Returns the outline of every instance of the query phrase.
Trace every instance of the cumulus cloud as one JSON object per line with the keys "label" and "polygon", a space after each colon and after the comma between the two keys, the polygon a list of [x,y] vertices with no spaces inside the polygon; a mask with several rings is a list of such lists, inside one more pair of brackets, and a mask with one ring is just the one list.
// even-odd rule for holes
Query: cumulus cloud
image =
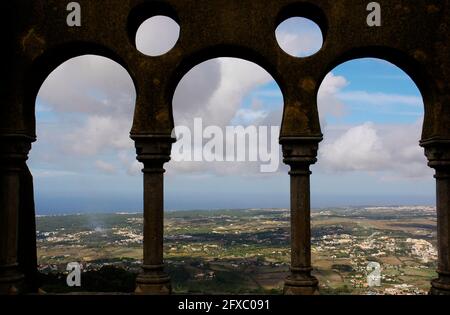
{"label": "cumulus cloud", "polygon": [[155,16],[143,22],[139,28],[136,35],[136,46],[139,51],[150,56],[159,56],[169,51],[176,43],[179,37],[180,27],[175,21],[168,17],[164,16]]}
{"label": "cumulus cloud", "polygon": [[384,147],[375,127],[372,123],[367,123],[360,126],[353,127],[347,131],[335,141],[331,143],[327,143],[322,146],[321,153],[321,157],[326,165],[331,168],[339,170],[344,170],[367,171],[383,169],[387,166],[390,159],[389,153]]}
{"label": "cumulus cloud", "polygon": [[[37,98],[38,116],[37,133],[39,142],[34,146],[33,155],[42,163],[44,159],[56,166],[58,164],[67,168],[66,160],[73,158],[71,168],[80,171],[81,165],[87,166],[91,165],[101,172],[112,172],[112,167],[95,160],[94,157],[104,153],[115,155],[122,151],[133,151],[134,145],[128,134],[131,128],[135,101],[135,89],[132,81],[126,70],[115,62],[101,56],[86,55],[69,60],[53,71],[42,85]],[[57,158],[62,154],[69,157],[64,159]],[[136,160],[131,158],[127,163],[131,164]],[[86,159],[91,161],[84,163]]]}
{"label": "cumulus cloud", "polygon": [[112,164],[101,160],[97,160],[95,163],[95,166],[102,172],[108,174],[115,174],[117,171],[116,167]]}
{"label": "cumulus cloud", "polygon": [[240,107],[243,99],[248,93],[259,86],[263,85],[270,82],[272,78],[264,69],[250,62],[233,58],[221,58],[204,62],[193,69],[180,81],[173,98],[174,117],[176,125],[191,126],[194,117],[201,117],[207,125],[226,126],[233,118]]}
{"label": "cumulus cloud", "polygon": [[133,151],[129,150],[123,150],[118,152],[117,156],[121,164],[122,168],[126,170],[126,173],[130,176],[134,176],[140,174],[143,167],[142,163],[138,162],[135,155]]}
{"label": "cumulus cloud", "polygon": [[60,113],[94,114],[103,115],[107,114],[117,116],[129,114],[131,115],[133,108],[136,95],[133,83],[128,73],[123,67],[107,58],[90,55],[73,58],[67,61],[54,70],[47,78],[41,87],[37,99],[38,109],[47,111],[51,110]]}
{"label": "cumulus cloud", "polygon": [[188,73],[179,83],[174,94],[173,100],[174,118],[176,125],[185,125],[191,122],[193,118],[198,117],[203,114],[207,107],[209,101],[221,82],[221,65],[217,58],[203,63],[197,66]]}
{"label": "cumulus cloud", "polygon": [[312,55],[321,49],[323,41],[321,30],[315,23],[307,19],[299,17],[294,17],[283,22],[276,30],[276,37],[281,48],[290,55],[298,57],[303,57]]}
{"label": "cumulus cloud", "polygon": [[321,146],[319,152],[319,167],[329,172],[378,172],[382,173],[381,178],[388,180],[403,178],[416,178],[431,177],[432,171],[427,165],[423,150],[419,145],[421,120],[413,124],[395,125],[376,125],[370,122],[360,125],[354,126],[345,131],[337,129],[328,130],[327,137]]}
{"label": "cumulus cloud", "polygon": [[415,123],[389,124],[375,124],[369,121],[359,124],[348,125],[332,124],[327,123],[328,118],[342,118],[350,114],[346,102],[356,101],[365,105],[376,105],[378,109],[385,106],[391,106],[406,105],[415,107],[423,106],[422,97],[398,94],[372,93],[364,91],[347,91],[343,89],[350,84],[346,78],[329,73],[325,78],[319,90],[318,102],[321,124],[324,135],[324,141],[320,144],[318,169],[329,173],[344,172],[367,172],[387,180],[395,180],[403,178],[430,178],[432,171],[428,166],[423,150],[419,145],[420,134],[423,121],[423,117],[419,117]]}
{"label": "cumulus cloud", "polygon": [[334,117],[336,118],[344,116],[346,113],[346,108],[344,103],[337,97],[341,90],[347,86],[348,82],[345,78],[341,76],[337,76],[332,73],[328,73],[324,79],[320,87],[318,94],[318,104],[320,119],[321,127],[326,129],[327,121],[327,117]]}
{"label": "cumulus cloud", "polygon": [[133,144],[129,137],[130,121],[125,118],[116,118],[109,116],[101,116],[96,115],[87,117],[87,120],[83,126],[66,135],[67,141],[65,145],[67,150],[78,155],[96,155],[100,153],[104,150],[116,150],[131,149],[133,148]]}

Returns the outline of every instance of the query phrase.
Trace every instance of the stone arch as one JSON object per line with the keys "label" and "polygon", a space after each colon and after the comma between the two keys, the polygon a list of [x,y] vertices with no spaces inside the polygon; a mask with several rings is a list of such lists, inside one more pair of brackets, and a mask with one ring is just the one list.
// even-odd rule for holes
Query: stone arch
{"label": "stone arch", "polygon": [[[450,293],[450,261],[449,246],[450,232],[446,224],[450,219],[450,206],[448,202],[450,182],[450,150],[448,76],[449,35],[448,28],[449,1],[434,1],[418,0],[413,3],[397,0],[383,1],[383,27],[367,28],[367,0],[349,0],[344,3],[316,0],[227,1],[183,0],[145,1],[141,0],[81,1],[85,18],[83,28],[67,28],[65,4],[55,0],[30,2],[24,1],[8,2],[7,7],[12,14],[7,14],[5,39],[8,44],[5,70],[9,80],[1,92],[5,103],[1,110],[1,174],[0,215],[3,219],[0,258],[0,292],[11,292],[23,277],[9,266],[16,263],[17,241],[16,217],[20,209],[20,182],[34,133],[34,98],[38,83],[54,60],[64,61],[64,57],[96,52],[119,62],[124,59],[130,67],[123,66],[136,82],[137,96],[132,136],[135,141],[139,160],[144,162],[145,208],[148,213],[148,221],[155,220],[157,224],[144,228],[148,245],[144,250],[143,274],[138,280],[138,289],[145,292],[171,292],[167,276],[162,272],[163,261],[159,254],[152,257],[145,254],[155,249],[159,251],[161,236],[163,164],[170,159],[171,90],[182,76],[183,71],[187,71],[213,51],[218,55],[247,59],[263,67],[274,77],[282,91],[285,102],[281,138],[286,163],[291,166],[291,206],[297,225],[291,277],[287,279],[287,293],[313,293],[318,282],[310,277],[309,250],[309,166],[315,162],[318,143],[321,139],[316,102],[319,83],[328,72],[340,63],[357,57],[372,56],[390,61],[407,72],[421,89],[426,106],[426,119],[422,142],[431,166],[436,169],[438,192],[438,215],[441,223],[440,280],[433,282],[434,293]],[[313,20],[322,28],[325,38],[323,48],[316,54],[303,60],[290,58],[281,50],[277,49],[274,31],[278,20],[297,14]],[[155,13],[178,17],[181,30],[179,42],[168,54],[159,58],[148,58],[137,52],[130,36],[141,18],[148,18]]]}
{"label": "stone arch", "polygon": [[46,51],[33,61],[26,76],[27,78],[25,82],[23,111],[24,115],[23,119],[28,134],[36,139],[35,102],[40,88],[50,73],[65,62],[73,58],[85,55],[94,55],[107,58],[121,65],[127,72],[130,76],[137,92],[137,88],[135,77],[124,60],[112,50],[102,45],[93,43],[92,42],[70,42],[53,48]]}
{"label": "stone arch", "polygon": [[184,76],[197,66],[207,61],[219,58],[234,58],[250,62],[264,69],[275,81],[279,87],[284,98],[285,85],[282,74],[279,71],[279,69],[257,52],[247,47],[228,45],[210,46],[203,49],[190,55],[185,56],[180,63],[175,69],[171,75],[165,91],[165,97],[166,101],[170,106],[171,128],[174,128],[173,110],[172,101],[176,88]]}
{"label": "stone arch", "polygon": [[[26,85],[24,104],[24,121],[26,121],[27,131],[34,142],[38,138],[36,135],[36,117],[35,108],[38,95],[40,89],[46,80],[51,74],[55,70],[71,59],[89,55],[103,57],[119,65],[126,72],[133,83],[136,91],[136,86],[135,82],[122,59],[112,51],[102,46],[88,43],[70,43],[48,51],[37,58],[31,67],[30,73]],[[19,246],[18,250],[19,254],[18,260],[22,270],[26,277],[26,286],[32,291],[36,291],[40,283],[36,271],[36,267],[38,261],[36,247],[35,198],[33,188],[33,171],[24,163],[24,171],[21,177],[20,193],[21,207],[19,214]],[[130,128],[131,126],[131,121],[134,117],[130,117]],[[135,103],[132,104],[134,110]]]}
{"label": "stone arch", "polygon": [[154,1],[152,2],[146,2],[139,4],[132,8],[129,12],[127,23],[127,31],[130,42],[135,47],[135,43],[134,39],[140,25],[146,20],[154,16],[159,15],[163,15],[171,18],[179,24],[179,19],[176,10],[167,2]]}
{"label": "stone arch", "polygon": [[326,15],[320,6],[314,3],[308,2],[293,2],[282,7],[277,17],[276,21],[276,25],[278,25],[285,20],[292,17],[303,17],[311,20],[317,24],[321,30],[324,41],[326,40],[328,29],[328,20]]}
{"label": "stone arch", "polygon": [[436,127],[442,124],[442,118],[435,113],[439,110],[436,103],[439,98],[438,88],[435,80],[431,75],[433,68],[431,64],[419,62],[414,55],[386,46],[368,46],[366,47],[357,47],[337,56],[331,63],[327,64],[325,70],[320,73],[321,83],[327,74],[336,68],[346,63],[366,58],[374,58],[388,62],[402,71],[411,79],[419,91],[423,101],[423,108],[424,114],[422,126],[422,139],[416,144],[424,148],[426,158],[428,159],[428,166],[436,170],[436,188],[437,192],[436,196],[437,220],[437,248],[439,253],[437,274],[438,278],[431,281],[431,285],[430,294],[447,294],[448,286],[448,280],[447,276],[450,262],[447,246],[448,233],[446,228],[448,220],[449,205],[445,196],[449,177],[447,168],[449,156],[446,153],[448,141],[435,136],[434,132]]}
{"label": "stone arch", "polygon": [[[420,92],[424,102],[424,110],[425,114],[423,128],[422,138],[425,139],[429,136],[430,129],[434,124],[432,112],[433,111],[434,93],[433,81],[425,66],[418,62],[408,54],[396,49],[385,46],[369,46],[365,47],[360,47],[349,50],[336,57],[333,61],[328,64],[320,74],[320,78],[319,82],[323,83],[323,80],[328,73],[337,67],[347,62],[358,59],[367,58],[375,58],[390,62],[391,63],[403,71],[413,80]],[[316,93],[316,98],[320,87],[319,83]]]}

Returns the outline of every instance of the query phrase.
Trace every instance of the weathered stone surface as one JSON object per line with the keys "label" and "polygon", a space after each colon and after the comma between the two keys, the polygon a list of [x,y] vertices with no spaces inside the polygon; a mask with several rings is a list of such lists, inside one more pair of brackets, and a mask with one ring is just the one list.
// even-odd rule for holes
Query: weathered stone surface
{"label": "weathered stone surface", "polygon": [[[174,90],[184,74],[201,62],[216,57],[236,57],[251,61],[265,68],[276,80],[284,95],[284,114],[280,139],[287,154],[286,162],[297,169],[315,161],[317,145],[322,137],[317,108],[317,93],[324,76],[336,66],[351,59],[366,57],[378,57],[394,63],[410,75],[422,93],[425,105],[425,118],[422,138],[430,160],[430,166],[438,169],[438,207],[440,215],[440,253],[448,253],[448,222],[442,222],[450,217],[447,160],[438,157],[450,155],[449,147],[440,144],[450,140],[450,35],[449,28],[450,0],[378,0],[382,8],[382,27],[369,27],[366,23],[368,0],[158,0],[79,0],[82,11],[82,27],[68,27],[66,23],[68,0],[16,0],[3,3],[1,26],[4,55],[2,62],[3,75],[7,78],[0,86],[0,136],[4,139],[18,139],[23,135],[30,144],[35,137],[35,100],[40,86],[53,69],[70,58],[85,54],[96,54],[110,58],[123,66],[131,75],[137,91],[135,114],[131,133],[136,142],[138,157],[147,166],[146,199],[159,205],[147,205],[149,217],[162,221],[162,190],[149,187],[154,184],[161,188],[163,175],[157,172],[169,157],[171,132],[174,124],[171,104]],[[22,158],[12,154],[10,141],[2,141],[0,151],[8,153],[1,172],[3,197],[0,210],[7,219],[19,222],[18,233],[22,234],[34,229],[34,221],[25,217],[33,215],[33,200],[19,203],[18,199],[32,199],[32,184]],[[301,16],[314,20],[320,27],[324,36],[324,45],[319,52],[308,58],[292,58],[278,46],[275,36],[276,26],[285,19],[294,16]],[[148,57],[137,51],[134,41],[135,34],[141,22],[154,15],[167,15],[176,20],[181,28],[179,41],[171,51],[159,57]],[[8,266],[14,266],[18,255],[10,252],[15,244],[5,241],[0,250]],[[309,185],[305,176],[294,174],[296,178],[293,187],[306,194],[304,202],[309,198]],[[441,279],[433,288],[445,291],[449,286],[449,270],[440,270]],[[30,259],[34,259],[33,243],[21,237],[18,244],[28,250]],[[302,223],[309,214],[309,204],[299,205],[299,219]],[[15,227],[1,231],[0,239],[18,240],[17,235],[6,234]],[[441,267],[450,268],[449,254],[440,255]],[[303,243],[309,233],[296,226]],[[160,252],[147,256],[148,260],[161,261]],[[11,164],[22,166],[11,178]],[[301,288],[287,289],[287,293],[305,293]],[[26,261],[26,255],[19,249],[21,261]],[[154,247],[163,235],[158,234]],[[295,144],[297,140],[307,146]],[[159,230],[162,222],[156,222]],[[22,278],[18,272],[15,277]]]}

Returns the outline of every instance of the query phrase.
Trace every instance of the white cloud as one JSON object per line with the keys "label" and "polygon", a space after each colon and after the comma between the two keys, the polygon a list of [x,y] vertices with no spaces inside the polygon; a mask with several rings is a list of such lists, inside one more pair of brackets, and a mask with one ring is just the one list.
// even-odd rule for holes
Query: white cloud
{"label": "white cloud", "polygon": [[50,74],[41,87],[37,99],[38,108],[43,108],[50,109],[58,113],[79,113],[116,116],[127,115],[131,120],[136,95],[133,83],[128,73],[123,67],[109,59],[99,56],[87,55],[70,59],[58,67]]}
{"label": "white cloud", "polygon": [[102,172],[108,174],[115,174],[117,171],[116,166],[112,164],[101,160],[97,160],[95,163],[96,168],[100,170]]}
{"label": "white cloud", "polygon": [[312,55],[321,49],[323,42],[322,34],[320,28],[313,22],[307,19],[299,17],[295,17],[286,20],[276,29],[276,37],[281,48],[290,55],[298,57],[303,57]]}
{"label": "white cloud", "polygon": [[356,101],[367,104],[374,105],[391,105],[389,104],[398,105],[406,105],[418,107],[423,107],[423,99],[419,96],[413,96],[396,94],[376,93],[371,93],[364,91],[348,91],[346,92],[341,92],[337,95],[340,100],[347,101]]}
{"label": "white cloud", "polygon": [[136,35],[136,45],[138,50],[143,53],[150,56],[158,56],[164,54],[174,47],[179,37],[180,29],[179,25],[175,21],[168,17],[164,16],[155,16],[143,22],[139,28]]}
{"label": "white cloud", "polygon": [[133,143],[129,137],[130,121],[125,117],[112,117],[95,115],[87,117],[86,124],[76,129],[71,133],[66,136],[67,141],[65,145],[68,151],[80,155],[96,155],[107,150],[114,150],[133,149]]}
{"label": "white cloud", "polygon": [[142,163],[136,160],[136,156],[133,151],[127,150],[121,150],[123,151],[119,151],[117,155],[119,160],[121,163],[123,168],[125,168],[126,172],[129,176],[134,176],[142,173],[141,172],[143,167]]}
{"label": "white cloud", "polygon": [[318,38],[313,35],[303,37],[298,35],[289,33],[282,32],[278,34],[278,39],[280,46],[283,50],[291,55],[300,57],[312,55],[320,49],[322,45],[322,39]]}
{"label": "white cloud", "polygon": [[[90,164],[103,172],[109,171],[105,165],[100,165],[93,157],[106,152],[113,155],[122,150],[128,150],[134,153],[134,145],[129,136],[132,123],[135,101],[135,89],[132,81],[126,70],[116,63],[104,57],[89,55],[70,59],[52,72],[43,84],[38,94],[37,105],[39,112],[45,114],[50,111],[54,117],[49,122],[41,121],[38,116],[37,125],[38,142],[33,147],[32,159],[37,158],[37,163],[46,161],[56,164],[65,164],[65,159],[57,158],[62,154],[68,154],[75,161],[80,161],[69,167],[77,170],[82,165],[86,165],[86,158],[90,158]],[[132,164],[135,159],[131,156],[127,164]]]}
{"label": "white cloud", "polygon": [[348,85],[348,81],[342,76],[337,76],[332,73],[328,73],[324,79],[320,87],[318,94],[318,106],[320,118],[320,121],[322,129],[326,129],[326,121],[327,117],[342,117],[345,113],[345,105],[342,101],[337,98],[338,93],[345,87]]}
{"label": "white cloud", "polygon": [[250,62],[233,58],[222,58],[208,61],[201,64],[190,71],[181,81],[175,92],[173,102],[175,125],[191,126],[194,117],[201,117],[206,124],[219,126],[223,127],[229,124],[239,109],[244,96],[257,87],[270,82],[272,78],[264,69]]}
{"label": "white cloud", "polygon": [[367,123],[353,127],[344,132],[340,129],[328,129],[325,139],[319,150],[319,168],[331,172],[378,172],[378,176],[383,179],[395,180],[403,178],[431,178],[433,172],[427,165],[423,150],[419,145],[421,120],[413,124],[381,125],[376,125],[372,123]]}
{"label": "white cloud", "polygon": [[366,124],[354,127],[349,130],[332,143],[325,143],[321,149],[321,161],[329,168],[342,171],[374,171],[384,169],[388,166],[390,158],[389,152],[385,149],[375,127],[371,122]]}

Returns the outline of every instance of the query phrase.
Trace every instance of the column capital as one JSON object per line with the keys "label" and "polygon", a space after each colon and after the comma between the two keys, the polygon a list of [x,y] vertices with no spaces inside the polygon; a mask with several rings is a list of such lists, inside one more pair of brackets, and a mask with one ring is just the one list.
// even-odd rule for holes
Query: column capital
{"label": "column capital", "polygon": [[132,134],[130,137],[135,141],[135,145],[137,157],[137,160],[144,163],[145,167],[162,167],[164,163],[168,162],[170,159],[172,144],[177,140],[169,135],[159,135],[151,134],[153,135]]}
{"label": "column capital", "polygon": [[434,138],[429,139],[420,141],[420,145],[425,149],[425,154],[428,160],[428,165],[432,168],[436,169],[437,171],[442,170],[450,170],[450,139]]}
{"label": "column capital", "polygon": [[[0,134],[0,160],[5,161],[18,162],[20,163],[26,161],[28,158],[28,154],[31,149],[31,145],[36,139],[32,137],[22,134]],[[2,166],[5,167],[5,165]]]}
{"label": "column capital", "polygon": [[25,165],[34,138],[21,134],[3,134],[0,134],[0,234],[0,294],[14,294],[22,291],[23,287],[24,274],[18,268],[18,238],[19,232],[18,228],[19,224],[20,194],[20,188],[21,174],[26,166]]}
{"label": "column capital", "polygon": [[438,278],[432,280],[430,293],[436,295],[450,295],[450,255],[449,250],[450,238],[450,234],[448,222],[450,221],[450,140],[436,137],[431,139],[421,141],[421,146],[425,148],[425,154],[429,161],[428,165],[436,171],[436,197],[437,201],[436,205],[437,211],[437,242],[439,255],[438,256]]}
{"label": "column capital", "polygon": [[322,135],[315,137],[280,137],[280,144],[282,145],[283,155],[283,162],[291,167],[292,171],[298,171],[305,170],[309,171],[309,167],[317,162],[317,155],[319,144],[323,139]]}

